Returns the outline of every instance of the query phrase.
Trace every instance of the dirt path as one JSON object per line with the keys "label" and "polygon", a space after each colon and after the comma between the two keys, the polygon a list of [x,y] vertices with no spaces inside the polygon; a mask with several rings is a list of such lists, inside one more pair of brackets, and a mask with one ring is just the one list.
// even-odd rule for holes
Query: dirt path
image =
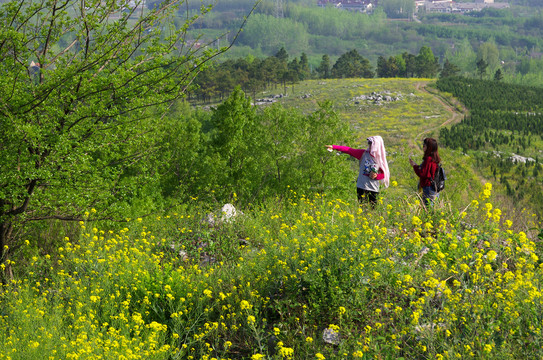
{"label": "dirt path", "polygon": [[[415,144],[419,143],[425,133],[428,133],[447,125],[452,124],[459,123],[468,112],[466,108],[460,103],[454,99],[449,100],[444,98],[436,91],[430,91],[425,87],[428,83],[427,81],[423,82],[422,81],[415,84],[415,88],[419,91],[424,92],[431,95],[450,113],[450,117],[446,121],[439,125],[431,128],[428,128],[423,131],[415,136],[413,140]],[[461,108],[461,111],[457,110]]]}

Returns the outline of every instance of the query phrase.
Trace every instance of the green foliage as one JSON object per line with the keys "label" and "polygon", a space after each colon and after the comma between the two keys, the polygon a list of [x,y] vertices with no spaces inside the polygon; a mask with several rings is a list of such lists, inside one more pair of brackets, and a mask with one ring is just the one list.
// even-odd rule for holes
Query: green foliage
{"label": "green foliage", "polygon": [[304,25],[288,18],[278,18],[260,14],[256,14],[249,19],[239,38],[240,45],[248,45],[254,48],[260,48],[266,53],[272,53],[277,51],[280,47],[284,47],[290,53],[295,53],[307,51],[309,43],[308,34]]}
{"label": "green foliage", "polygon": [[382,7],[388,18],[392,18],[396,19],[400,18],[405,19],[411,19],[414,13],[415,9],[415,4],[413,1],[405,0],[382,0],[377,4]]}
{"label": "green foliage", "polygon": [[320,77],[324,79],[326,79],[330,77],[331,65],[329,56],[325,54],[323,56],[318,68],[316,70]]}
{"label": "green foliage", "polygon": [[252,177],[252,171],[257,161],[254,150],[255,142],[257,138],[255,131],[256,127],[255,110],[251,105],[251,100],[247,98],[240,88],[236,88],[227,100],[213,111],[211,118],[211,126],[209,155],[212,161],[208,162],[213,165],[211,172],[215,177],[210,180],[212,184],[216,184],[219,198],[231,199],[236,189],[244,194],[247,183]]}
{"label": "green foliage", "polygon": [[[479,167],[483,168],[497,180],[499,178],[507,194],[515,198],[517,203],[541,213],[540,193],[541,177],[537,172],[534,176],[515,170],[512,154],[523,155],[527,158],[526,168],[539,157],[539,150],[543,133],[543,121],[541,111],[543,92],[541,88],[507,84],[490,80],[481,80],[451,77],[440,79],[437,84],[439,90],[450,92],[466,105],[470,113],[461,123],[453,126],[449,129],[445,128],[440,130],[440,138],[443,145],[452,148],[476,151],[486,150],[483,154],[476,154],[479,163]],[[486,151],[493,151],[496,156],[489,156]]]}
{"label": "green foliage", "polygon": [[415,73],[418,77],[425,78],[432,78],[436,76],[439,70],[439,66],[438,59],[434,55],[431,48],[427,46],[422,46],[416,58],[417,67]]}
{"label": "green foliage", "polygon": [[374,73],[372,69],[371,65],[367,59],[363,57],[354,49],[342,55],[341,55],[332,68],[331,72],[331,76],[335,78],[344,78],[349,77],[354,78],[359,77],[370,78],[374,77]]}
{"label": "green foliage", "polygon": [[[147,195],[141,192],[145,183],[149,189],[157,179],[155,169],[148,164],[158,161],[160,144],[152,134],[161,129],[160,114],[165,105],[182,96],[195,75],[214,52],[210,50],[203,52],[177,45],[183,42],[185,29],[177,30],[164,24],[169,24],[178,1],[164,1],[159,8],[141,13],[123,8],[121,3],[111,0],[106,7],[98,0],[84,2],[70,0],[62,2],[39,2],[11,1],[1,5],[0,18],[2,29],[0,36],[0,148],[2,153],[0,189],[0,233],[1,261],[5,260],[9,246],[18,247],[28,222],[50,219],[78,220],[87,209],[94,207],[103,209],[102,218],[117,218],[126,212],[131,200]],[[186,20],[187,27],[197,18]]]}
{"label": "green foliage", "polygon": [[457,65],[451,64],[447,58],[440,73],[440,78],[444,78],[454,76],[458,76],[460,72],[460,70]]}
{"label": "green foliage", "polygon": [[159,164],[162,192],[166,203],[184,202],[194,198],[220,204],[236,201],[242,204],[257,203],[269,197],[282,197],[290,191],[344,191],[346,187],[342,180],[351,172],[350,163],[331,157],[324,150],[324,145],[337,141],[348,142],[353,139],[349,124],[341,120],[328,101],[319,104],[316,109],[307,114],[275,104],[258,110],[252,104],[252,100],[238,87],[227,100],[215,108],[209,113],[191,110],[187,104],[178,104],[165,119],[168,131],[161,135],[167,151],[161,155],[169,163]]}

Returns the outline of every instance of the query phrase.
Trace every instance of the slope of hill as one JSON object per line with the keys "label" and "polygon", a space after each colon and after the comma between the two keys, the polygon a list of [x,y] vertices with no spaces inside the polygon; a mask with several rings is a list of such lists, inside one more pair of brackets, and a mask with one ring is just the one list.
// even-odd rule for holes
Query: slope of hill
{"label": "slope of hill", "polygon": [[[380,7],[371,15],[336,9],[332,7],[320,8],[311,2],[282,2],[262,1],[258,5],[233,47],[225,56],[229,58],[239,58],[249,54],[259,57],[274,55],[283,46],[292,57],[298,57],[305,51],[311,65],[316,69],[322,56],[326,54],[334,61],[343,54],[354,49],[375,65],[379,56],[395,56],[404,52],[416,54],[422,46],[430,46],[442,65],[446,59],[459,66],[464,74],[475,75],[477,70],[476,62],[482,58],[488,65],[486,76],[492,77],[499,68],[509,82],[541,84],[541,54],[543,50],[541,27],[541,13],[532,8],[513,5],[510,9],[476,12],[465,14],[418,14],[419,22],[409,21],[394,21]],[[246,2],[244,11],[238,12],[232,19],[232,12],[228,12],[226,3],[217,9],[217,15],[193,29],[193,34],[204,34],[204,38],[228,32],[233,34],[241,22],[242,15],[246,15],[251,7]],[[401,1],[395,1],[393,6],[401,7]],[[225,35],[220,42],[233,38]],[[278,6],[282,8],[280,17],[277,11]],[[221,21],[224,16],[230,21]]]}
{"label": "slope of hill", "polygon": [[[326,85],[313,81],[301,83],[284,100],[284,105],[309,113],[323,99],[334,99],[336,109],[351,125],[359,141],[378,132],[386,138],[392,177],[391,188],[384,190],[376,209],[358,205],[354,196],[334,197],[332,190],[303,193],[294,190],[236,211],[208,211],[210,204],[194,199],[172,210],[144,218],[130,219],[121,228],[91,220],[98,212],[92,208],[70,236],[48,239],[48,248],[33,247],[29,240],[19,249],[21,257],[9,263],[15,270],[16,278],[0,287],[0,359],[40,359],[45,354],[65,359],[125,358],[138,359],[250,359],[481,358],[540,358],[543,354],[541,339],[541,236],[542,223],[530,216],[510,217],[496,204],[491,183],[482,184],[468,155],[445,149],[441,153],[449,173],[447,187],[433,208],[424,210],[416,193],[416,181],[406,160],[410,152],[420,157],[420,139],[457,120],[459,107],[449,97],[424,90],[422,80],[333,80]],[[328,158],[339,157],[318,144]],[[353,161],[353,179],[357,168]]]}

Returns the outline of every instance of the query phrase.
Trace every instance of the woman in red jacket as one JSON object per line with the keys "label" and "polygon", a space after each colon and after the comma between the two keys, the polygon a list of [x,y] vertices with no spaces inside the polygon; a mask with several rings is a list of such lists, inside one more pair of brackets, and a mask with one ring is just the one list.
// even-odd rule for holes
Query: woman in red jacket
{"label": "woman in red jacket", "polygon": [[424,153],[423,158],[423,162],[418,166],[410,157],[409,161],[415,172],[420,179],[419,184],[423,191],[423,203],[426,205],[433,203],[438,194],[432,184],[440,159],[438,152],[438,148],[437,141],[432,138],[425,138],[423,142],[423,149]]}

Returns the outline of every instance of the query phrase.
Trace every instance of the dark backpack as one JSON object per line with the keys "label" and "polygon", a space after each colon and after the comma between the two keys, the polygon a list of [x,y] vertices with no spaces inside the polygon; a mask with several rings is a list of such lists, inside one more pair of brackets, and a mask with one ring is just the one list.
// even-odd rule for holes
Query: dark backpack
{"label": "dark backpack", "polygon": [[442,191],[445,187],[445,183],[446,177],[444,169],[442,168],[440,164],[436,165],[438,166],[435,172],[434,177],[431,182],[431,183],[434,188],[436,192],[438,192]]}

